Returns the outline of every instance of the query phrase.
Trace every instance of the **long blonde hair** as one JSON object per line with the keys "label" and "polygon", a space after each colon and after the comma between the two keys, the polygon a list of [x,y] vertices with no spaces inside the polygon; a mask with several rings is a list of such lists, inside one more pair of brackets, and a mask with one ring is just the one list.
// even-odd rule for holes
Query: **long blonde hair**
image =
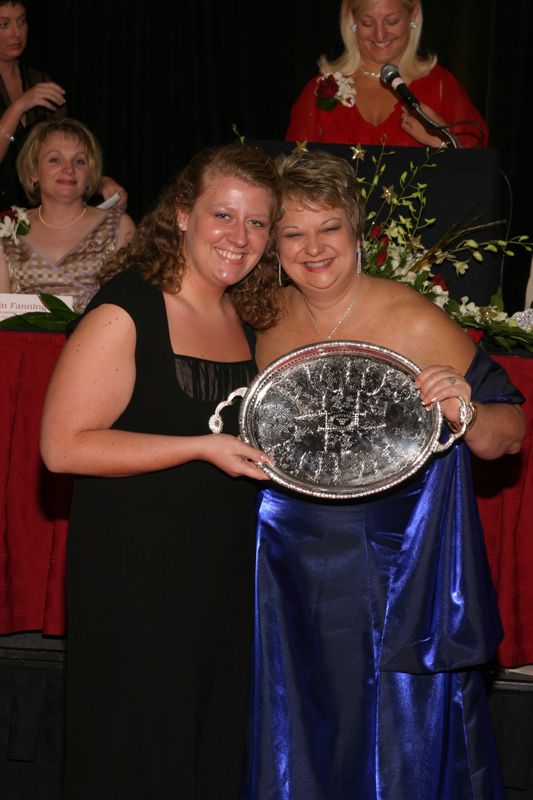
{"label": "long blonde hair", "polygon": [[[323,54],[320,58],[318,64],[321,72],[325,74],[337,72],[349,76],[356,72],[361,66],[361,57],[357,37],[357,33],[352,31],[353,19],[361,5],[365,2],[375,3],[379,0],[342,0],[340,12],[340,31],[345,47],[344,51],[339,58],[329,61]],[[425,57],[418,55],[418,50],[422,31],[423,17],[421,0],[400,0],[401,5],[408,13],[412,13],[416,5],[418,5],[418,14],[416,20],[416,28],[411,28],[409,39],[406,49],[397,65],[402,75],[406,80],[411,81],[421,77],[429,72],[437,62],[436,55],[430,54]]]}

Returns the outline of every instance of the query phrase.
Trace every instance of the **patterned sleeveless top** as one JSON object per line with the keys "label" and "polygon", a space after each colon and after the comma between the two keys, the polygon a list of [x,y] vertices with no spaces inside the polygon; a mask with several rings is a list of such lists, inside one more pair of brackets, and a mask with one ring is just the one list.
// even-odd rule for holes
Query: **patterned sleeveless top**
{"label": "patterned sleeveless top", "polygon": [[17,244],[6,238],[2,241],[13,293],[36,294],[43,292],[55,295],[72,295],[75,310],[82,311],[99,288],[98,276],[105,261],[112,255],[116,248],[121,212],[113,207],[105,215],[79,242],[58,261],[54,262],[29,243],[25,237],[19,237]]}

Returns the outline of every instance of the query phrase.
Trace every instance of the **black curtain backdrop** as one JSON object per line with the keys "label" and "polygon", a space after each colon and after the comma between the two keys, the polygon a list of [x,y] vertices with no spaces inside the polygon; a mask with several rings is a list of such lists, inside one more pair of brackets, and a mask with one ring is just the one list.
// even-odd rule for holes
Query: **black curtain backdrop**
{"label": "black curtain backdrop", "polygon": [[[25,61],[46,71],[66,89],[70,113],[86,122],[96,133],[104,148],[106,171],[127,187],[130,195],[129,212],[137,219],[155,199],[163,185],[199,147],[232,140],[234,124],[246,138],[282,140],[288,123],[290,107],[303,84],[314,74],[319,53],[335,56],[342,48],[338,28],[339,0],[227,0],[223,3],[206,0],[56,0],[52,3],[29,0],[30,40]],[[500,151],[502,167],[513,189],[513,231],[531,234],[530,200],[533,160],[530,138],[533,128],[533,107],[529,82],[533,71],[533,49],[530,45],[530,32],[533,28],[533,4],[528,0],[449,0],[445,3],[425,0],[424,44],[459,78],[490,125],[492,145]],[[509,308],[519,307],[530,260],[520,256],[506,268],[505,291]]]}

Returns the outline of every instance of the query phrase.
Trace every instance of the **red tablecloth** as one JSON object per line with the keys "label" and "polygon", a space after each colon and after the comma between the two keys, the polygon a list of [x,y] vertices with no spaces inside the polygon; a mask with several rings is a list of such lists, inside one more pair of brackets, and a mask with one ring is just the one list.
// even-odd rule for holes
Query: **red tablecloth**
{"label": "red tablecloth", "polygon": [[[71,481],[67,476],[52,475],[43,467],[38,450],[40,418],[47,382],[64,342],[63,335],[0,331],[0,633],[35,630],[54,635],[63,634],[65,627],[65,548]],[[528,419],[528,432],[522,453],[492,462],[474,461],[474,472],[481,516],[484,524],[488,554],[506,634],[498,655],[502,666],[515,666],[533,661],[533,359],[513,356],[494,356],[508,372],[512,381],[530,401],[524,406]]]}
{"label": "red tablecloth", "polygon": [[25,333],[0,331],[0,633],[36,630],[52,635],[65,633],[65,547],[71,488],[69,477],[53,475],[46,470],[40,458],[38,445],[41,413],[48,380],[65,340],[63,335],[44,333]]}
{"label": "red tablecloth", "polygon": [[533,358],[496,355],[492,357],[505,368],[512,382],[528,400],[523,407],[527,420],[527,431],[522,451],[516,455],[503,457],[495,461],[474,460],[473,469],[479,508],[484,528],[487,551],[505,632],[504,638],[498,651],[498,661],[503,666],[511,667],[533,662]]}

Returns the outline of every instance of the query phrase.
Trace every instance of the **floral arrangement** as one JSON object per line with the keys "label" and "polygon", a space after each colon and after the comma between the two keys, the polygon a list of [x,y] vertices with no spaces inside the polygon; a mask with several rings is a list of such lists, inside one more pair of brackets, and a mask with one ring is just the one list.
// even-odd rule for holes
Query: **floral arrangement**
{"label": "floral arrangement", "polygon": [[378,156],[373,156],[374,174],[368,179],[360,177],[357,170],[358,162],[364,160],[367,152],[360,146],[351,147],[352,157],[356,162],[356,178],[359,192],[366,206],[372,195],[379,193],[378,209],[367,213],[367,229],[364,236],[366,259],[365,271],[369,274],[409,284],[439,306],[462,327],[478,330],[481,337],[485,333],[502,348],[521,347],[533,352],[533,311],[518,312],[511,317],[504,311],[501,290],[493,296],[489,305],[480,307],[465,296],[459,301],[450,296],[444,279],[438,272],[438,266],[446,260],[452,264],[457,274],[462,275],[468,270],[470,258],[482,263],[486,251],[513,256],[517,247],[529,252],[533,250],[532,243],[528,236],[522,235],[507,239],[481,239],[476,235],[491,226],[485,225],[454,228],[433,245],[428,247],[422,242],[421,233],[436,222],[435,218],[424,218],[427,184],[420,180],[422,170],[437,166],[435,161],[440,151],[426,149],[426,158],[418,165],[410,164],[410,168],[401,175],[398,187],[383,185],[383,175],[386,169],[385,158],[394,151],[386,152],[384,146]]}
{"label": "floral arrangement", "polygon": [[315,90],[318,108],[325,111],[330,111],[339,103],[344,106],[349,107],[354,106],[356,98],[356,91],[352,81],[340,72],[321,74],[317,80],[317,84]]}
{"label": "floral arrangement", "polygon": [[11,206],[11,209],[0,213],[0,238],[12,238],[15,244],[18,244],[18,237],[27,235],[30,229],[30,222],[25,210],[17,206]]}

